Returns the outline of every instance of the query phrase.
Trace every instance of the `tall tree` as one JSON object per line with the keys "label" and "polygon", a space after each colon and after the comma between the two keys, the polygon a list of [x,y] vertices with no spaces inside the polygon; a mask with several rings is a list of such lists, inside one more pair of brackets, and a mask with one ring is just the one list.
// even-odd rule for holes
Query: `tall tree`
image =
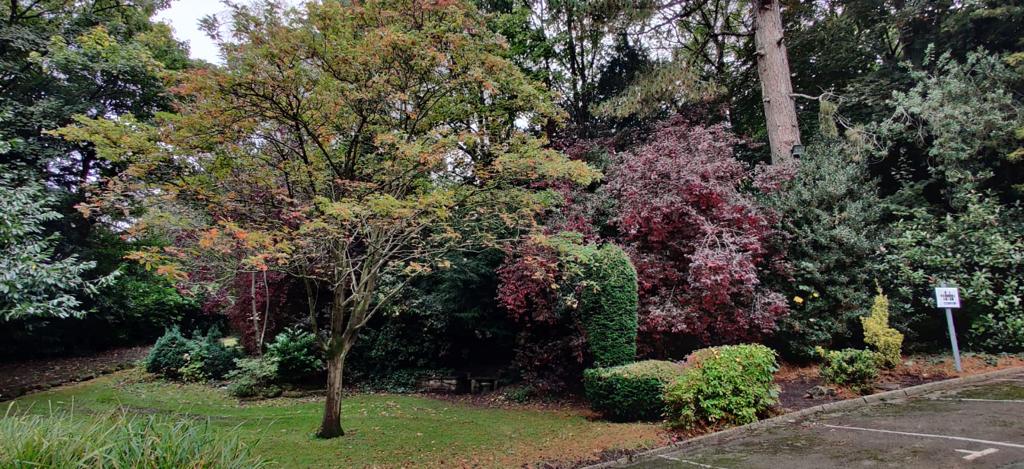
{"label": "tall tree", "polygon": [[800,131],[797,119],[788,57],[784,40],[783,25],[779,0],[752,0],[758,74],[760,81],[764,106],[764,114],[771,151],[771,160],[773,164],[785,163],[791,160],[793,147],[800,144]]}
{"label": "tall tree", "polygon": [[501,43],[470,4],[462,1],[374,0],[353,4],[331,1],[309,3],[300,11],[269,3],[233,8],[230,40],[221,40],[227,66],[192,74],[181,86],[179,112],[154,129],[134,122],[81,119],[81,126],[64,132],[72,140],[93,142],[104,157],[131,164],[111,185],[110,202],[129,198],[151,208],[135,228],[157,228],[175,233],[177,247],[138,253],[137,257],[180,279],[209,266],[207,257],[234,253],[247,270],[285,272],[330,299],[324,311],[310,307],[312,323],[323,325],[328,364],[327,395],[319,437],[343,436],[340,409],[345,361],[361,330],[389,300],[401,294],[415,275],[446,266],[444,253],[481,243],[494,243],[491,226],[529,227],[535,212],[549,196],[538,197],[532,187],[547,179],[590,183],[597,175],[590,167],[543,148],[544,141],[523,129],[537,128],[557,113],[547,94],[502,56]]}

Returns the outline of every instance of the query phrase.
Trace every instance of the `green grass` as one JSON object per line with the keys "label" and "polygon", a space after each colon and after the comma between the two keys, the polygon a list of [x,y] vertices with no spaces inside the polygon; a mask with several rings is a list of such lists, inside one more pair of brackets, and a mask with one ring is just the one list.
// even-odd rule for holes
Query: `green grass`
{"label": "green grass", "polygon": [[319,440],[313,437],[322,412],[322,400],[283,398],[242,404],[222,390],[200,385],[178,384],[151,380],[138,371],[128,371],[87,382],[21,398],[11,404],[13,413],[47,414],[70,411],[76,419],[104,418],[117,411],[133,414],[195,419],[209,423],[213,431],[232,435],[252,445],[256,455],[263,456],[284,467],[365,467],[422,466],[447,467],[469,466],[502,467],[554,460],[564,461],[591,458],[599,451],[645,447],[660,443],[663,437],[658,426],[646,424],[615,424],[591,420],[582,410],[497,409],[477,407],[415,396],[391,395],[353,395],[343,400],[343,422],[347,435],[334,440]]}

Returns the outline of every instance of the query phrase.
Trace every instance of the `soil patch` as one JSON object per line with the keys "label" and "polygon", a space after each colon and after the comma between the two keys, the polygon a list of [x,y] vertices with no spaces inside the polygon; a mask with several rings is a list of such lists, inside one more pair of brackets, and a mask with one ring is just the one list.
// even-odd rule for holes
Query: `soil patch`
{"label": "soil patch", "polygon": [[30,392],[42,390],[68,383],[89,380],[98,376],[133,366],[137,361],[145,357],[149,350],[148,346],[113,349],[88,356],[38,359],[0,363],[0,401],[10,400]]}

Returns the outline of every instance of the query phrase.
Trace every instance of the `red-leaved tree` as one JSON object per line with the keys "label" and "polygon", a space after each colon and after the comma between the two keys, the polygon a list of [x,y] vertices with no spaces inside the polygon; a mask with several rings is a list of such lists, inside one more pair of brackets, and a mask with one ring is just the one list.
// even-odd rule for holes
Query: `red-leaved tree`
{"label": "red-leaved tree", "polygon": [[781,265],[782,259],[772,248],[774,236],[771,215],[739,189],[751,173],[745,165],[734,158],[733,148],[739,141],[724,125],[707,126],[692,124],[680,116],[661,124],[647,143],[618,156],[610,171],[607,190],[618,203],[619,214],[615,221],[639,274],[641,335],[648,344],[657,346],[673,336],[687,336],[708,344],[755,340],[772,332],[778,319],[788,311],[784,297],[763,286],[760,279],[768,271]]}

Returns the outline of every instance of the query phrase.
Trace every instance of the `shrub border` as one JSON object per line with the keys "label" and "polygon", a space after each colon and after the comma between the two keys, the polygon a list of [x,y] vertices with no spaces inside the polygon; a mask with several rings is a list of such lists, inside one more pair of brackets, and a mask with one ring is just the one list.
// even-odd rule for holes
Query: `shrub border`
{"label": "shrub border", "polygon": [[893,401],[951,388],[966,384],[972,384],[1024,372],[1024,367],[1009,367],[1001,370],[928,383],[895,390],[820,405],[784,414],[745,425],[699,436],[661,447],[641,452],[606,462],[585,466],[584,469],[602,469],[620,467],[642,461],[650,460],[661,455],[699,444],[714,444],[744,431],[777,426],[783,424],[792,423],[797,419],[804,418],[821,413],[843,410],[848,410],[883,402]]}

